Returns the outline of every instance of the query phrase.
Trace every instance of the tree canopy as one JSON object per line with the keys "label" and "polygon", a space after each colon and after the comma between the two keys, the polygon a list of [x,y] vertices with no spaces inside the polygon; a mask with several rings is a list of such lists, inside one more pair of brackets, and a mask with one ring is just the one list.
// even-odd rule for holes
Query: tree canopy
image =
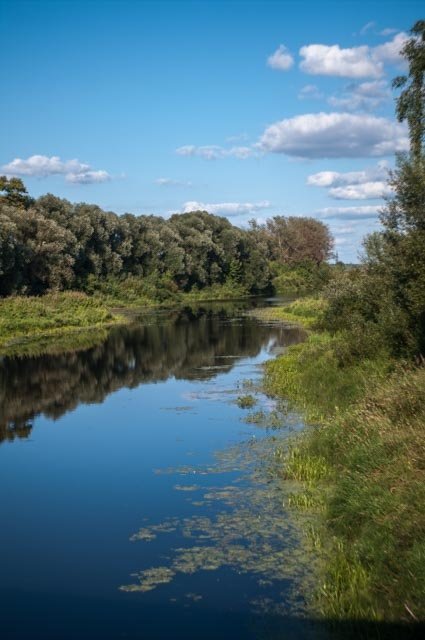
{"label": "tree canopy", "polygon": [[333,240],[326,225],[314,219],[277,216],[263,225],[254,225],[247,229],[236,228],[228,219],[202,211],[173,215],[167,220],[158,216],[125,214],[121,216],[87,203],[73,203],[50,194],[34,199],[30,198],[21,180],[2,177],[0,181],[0,248],[0,295],[4,296],[16,293],[38,295],[48,290],[87,289],[95,279],[122,278],[132,276],[164,283],[172,290],[189,291],[228,282],[240,285],[252,293],[263,291],[270,287],[272,275],[270,268],[270,260],[292,266],[308,260],[317,265],[329,258]]}

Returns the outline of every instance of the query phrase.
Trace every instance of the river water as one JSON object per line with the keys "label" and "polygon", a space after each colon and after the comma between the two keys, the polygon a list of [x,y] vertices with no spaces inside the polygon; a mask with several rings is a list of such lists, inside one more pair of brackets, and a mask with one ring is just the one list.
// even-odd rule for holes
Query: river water
{"label": "river water", "polygon": [[303,426],[298,418],[262,394],[259,388],[263,363],[303,337],[302,330],[260,322],[246,314],[242,306],[214,306],[148,315],[129,326],[113,329],[104,342],[85,350],[34,357],[0,359],[0,568],[0,637],[10,639],[100,639],[139,638],[167,640],[175,638],[224,639],[318,638],[320,634],[304,614],[304,590],[309,574],[297,527],[286,508],[275,452],[290,434]]}

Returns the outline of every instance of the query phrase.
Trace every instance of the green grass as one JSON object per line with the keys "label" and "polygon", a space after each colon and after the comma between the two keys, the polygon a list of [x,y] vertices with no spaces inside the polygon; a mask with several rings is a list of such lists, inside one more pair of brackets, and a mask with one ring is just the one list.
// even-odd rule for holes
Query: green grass
{"label": "green grass", "polygon": [[314,547],[322,560],[314,606],[326,619],[358,621],[412,622],[425,619],[425,447],[424,440],[425,414],[425,368],[406,367],[392,361],[378,349],[364,349],[365,356],[353,355],[351,345],[345,334],[332,335],[323,332],[310,334],[306,342],[289,348],[286,354],[266,364],[265,385],[269,393],[289,399],[292,405],[302,409],[311,425],[286,450],[276,451],[276,459],[280,463],[283,477],[300,484],[297,491],[289,496],[289,507],[316,512]]}
{"label": "green grass", "polygon": [[76,343],[86,344],[96,338],[93,333],[89,338],[86,331],[101,328],[124,321],[121,317],[113,314],[98,300],[93,299],[82,293],[72,292],[46,294],[41,297],[11,297],[0,300],[0,353],[36,352],[41,348],[34,343],[39,340],[39,346],[44,340],[45,347],[48,339],[59,339],[63,341],[65,335],[73,333],[79,336],[74,338]]}
{"label": "green grass", "polygon": [[322,298],[316,297],[305,297],[285,305],[277,307],[269,307],[252,311],[251,314],[261,320],[266,321],[274,321],[298,324],[307,328],[311,328],[319,323],[326,309],[326,303]]}
{"label": "green grass", "polygon": [[265,370],[265,387],[270,394],[289,398],[294,406],[304,411],[309,421],[318,422],[330,416],[336,415],[361,398],[366,388],[384,377],[390,365],[387,359],[381,358],[358,361],[347,366],[342,363],[340,357],[341,345],[340,338],[331,336],[326,333],[315,333],[310,335],[305,342],[290,347],[284,355],[267,363]]}
{"label": "green grass", "polygon": [[238,299],[248,298],[250,295],[247,289],[241,285],[227,281],[226,283],[213,285],[202,289],[194,289],[188,293],[181,294],[182,301],[187,302],[235,300]]}

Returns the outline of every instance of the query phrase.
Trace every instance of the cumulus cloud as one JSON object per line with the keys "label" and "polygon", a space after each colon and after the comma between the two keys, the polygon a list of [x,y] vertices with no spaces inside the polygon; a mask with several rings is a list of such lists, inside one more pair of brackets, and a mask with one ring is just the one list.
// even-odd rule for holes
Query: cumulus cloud
{"label": "cumulus cloud", "polygon": [[373,167],[369,167],[361,171],[340,172],[330,171],[324,171],[313,174],[308,177],[307,182],[310,185],[324,187],[337,186],[349,184],[361,184],[376,179],[386,179],[388,175],[389,166],[387,161],[383,160]]}
{"label": "cumulus cloud", "polygon": [[384,80],[376,80],[359,83],[353,83],[346,86],[341,94],[336,96],[330,96],[328,101],[331,106],[337,108],[341,108],[345,110],[361,110],[370,111],[377,108],[391,97],[391,94],[388,83]]}
{"label": "cumulus cloud", "polygon": [[354,78],[381,78],[384,72],[384,64],[400,64],[402,60],[400,53],[408,37],[406,33],[400,32],[391,40],[375,47],[370,47],[366,45],[349,48],[342,48],[338,45],[311,44],[302,47],[299,53],[303,59],[300,64],[300,69],[309,74]]}
{"label": "cumulus cloud", "polygon": [[26,159],[16,158],[9,163],[1,167],[1,170],[8,174],[13,176],[34,177],[43,178],[56,175],[64,175],[66,181],[70,183],[79,184],[83,184],[102,183],[110,180],[111,176],[105,170],[93,170],[89,164],[83,163],[76,159],[67,161],[63,161],[57,156],[50,157],[41,155],[34,155]]}
{"label": "cumulus cloud", "polygon": [[286,71],[290,69],[294,63],[294,59],[285,46],[282,43],[278,48],[273,54],[268,57],[267,61],[267,65],[272,68],[277,70]]}
{"label": "cumulus cloud", "polygon": [[372,58],[370,49],[367,45],[356,47],[343,49],[338,45],[332,45],[312,44],[304,46],[300,49],[300,55],[303,59],[300,65],[301,70],[309,74],[356,78],[370,77],[377,78],[383,75],[383,63]]}
{"label": "cumulus cloud", "polygon": [[322,113],[306,114],[283,120],[269,126],[264,132],[257,146],[264,152],[281,153],[301,158],[327,158],[381,156],[408,149],[408,138],[405,126],[381,117],[346,113]]}
{"label": "cumulus cloud", "polygon": [[243,203],[235,202],[213,203],[206,203],[194,201],[187,202],[183,205],[182,212],[186,213],[194,211],[207,211],[212,214],[218,215],[235,216],[247,213],[253,213],[271,207],[271,202],[265,200],[259,202],[251,203],[247,202]]}
{"label": "cumulus cloud", "polygon": [[371,167],[361,171],[357,171],[342,173],[331,171],[323,171],[309,176],[307,180],[308,185],[328,188],[328,195],[333,198],[338,199],[358,200],[367,199],[379,199],[392,194],[393,190],[387,182],[388,174],[388,166],[386,162],[381,162],[375,167]]}
{"label": "cumulus cloud", "polygon": [[380,63],[393,64],[399,64],[404,61],[401,56],[401,51],[408,39],[408,35],[404,32],[397,33],[392,40],[373,48],[372,53],[373,59]]}
{"label": "cumulus cloud", "polygon": [[65,181],[75,184],[86,184],[103,183],[108,181],[112,178],[106,171],[102,170],[92,171],[94,170],[88,170],[84,171],[80,171],[76,173],[71,172],[65,175]]}
{"label": "cumulus cloud", "polygon": [[380,206],[370,205],[365,205],[361,206],[339,207],[329,207],[321,209],[316,212],[321,218],[336,218],[354,220],[362,218],[365,219],[376,218],[381,208]]}
{"label": "cumulus cloud", "polygon": [[185,145],[176,149],[176,153],[179,155],[189,157],[199,157],[208,160],[214,160],[229,157],[234,157],[240,159],[246,159],[255,155],[256,155],[256,151],[252,147],[246,146],[235,146],[227,148],[217,145],[207,145],[203,146]]}
{"label": "cumulus cloud", "polygon": [[188,187],[192,186],[192,183],[189,181],[184,181],[172,179],[171,178],[161,177],[162,178],[158,178],[154,181],[156,185],[165,187],[169,186]]}
{"label": "cumulus cloud", "polygon": [[337,199],[357,200],[368,199],[379,199],[392,194],[393,190],[386,182],[375,181],[356,185],[350,185],[332,188],[328,192],[331,197]]}

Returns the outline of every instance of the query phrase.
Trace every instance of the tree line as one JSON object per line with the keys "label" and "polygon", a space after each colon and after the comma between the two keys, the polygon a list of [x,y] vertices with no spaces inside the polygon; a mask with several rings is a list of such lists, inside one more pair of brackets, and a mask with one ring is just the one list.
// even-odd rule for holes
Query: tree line
{"label": "tree line", "polygon": [[313,218],[276,216],[261,225],[252,220],[247,230],[233,225],[225,218],[202,211],[173,215],[168,219],[151,215],[116,214],[87,203],[73,203],[50,194],[35,199],[30,197],[21,179],[0,176],[0,297],[14,294],[39,295],[49,290],[89,290],[94,280],[121,279],[133,276],[170,290],[186,292],[228,282],[243,286],[250,294],[268,290],[275,273],[273,264],[295,266],[301,264],[320,265],[331,257],[333,240],[327,226]]}

